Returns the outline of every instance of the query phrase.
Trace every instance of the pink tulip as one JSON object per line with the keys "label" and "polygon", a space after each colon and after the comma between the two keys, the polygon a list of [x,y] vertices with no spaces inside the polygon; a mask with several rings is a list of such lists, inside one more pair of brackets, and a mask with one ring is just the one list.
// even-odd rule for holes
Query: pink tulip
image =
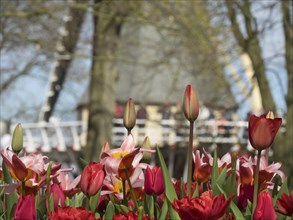
{"label": "pink tulip", "polygon": [[51,186],[50,184],[50,193],[53,198],[54,204],[54,210],[57,210],[57,208],[60,204],[61,207],[64,207],[65,199],[65,194],[64,194],[62,189],[60,185],[55,183],[54,182]]}
{"label": "pink tulip", "polygon": [[249,119],[249,129],[248,127],[249,133],[249,139],[252,146],[257,150],[262,150],[268,148],[269,148],[273,141],[278,130],[282,123],[282,119],[280,118],[274,118],[272,112],[269,112],[267,116],[265,115],[261,115],[260,117],[254,116],[256,115],[251,115]]}
{"label": "pink tulip", "polygon": [[194,122],[197,118],[199,114],[199,102],[196,93],[193,89],[191,85],[187,85],[185,92],[183,104],[184,116],[185,114],[186,119],[190,121],[190,122]]}
{"label": "pink tulip", "polygon": [[253,219],[256,220],[276,220],[277,218],[272,201],[272,198],[269,192],[261,192],[258,197],[258,202],[255,210],[253,215]]}
{"label": "pink tulip", "polygon": [[25,197],[21,195],[17,203],[14,213],[14,219],[17,220],[35,220],[36,218],[35,199],[34,195],[28,195]]}
{"label": "pink tulip", "polygon": [[105,175],[105,173],[103,169],[103,165],[100,163],[91,162],[90,164],[85,167],[81,175],[81,179],[80,183],[81,189],[85,195],[92,196],[96,194],[102,186]]}
{"label": "pink tulip", "polygon": [[66,175],[64,172],[60,172],[58,178],[59,182],[60,180],[60,185],[63,191],[66,196],[71,197],[77,193],[81,191],[80,188],[75,187],[80,183],[81,176],[80,175],[75,178],[71,183],[70,178],[70,177],[68,173]]}
{"label": "pink tulip", "polygon": [[146,193],[150,195],[157,195],[157,196],[163,193],[164,191],[164,184],[162,172],[161,167],[158,167],[156,166],[151,169],[149,166],[146,168],[145,177],[145,182],[144,186],[145,192]]}

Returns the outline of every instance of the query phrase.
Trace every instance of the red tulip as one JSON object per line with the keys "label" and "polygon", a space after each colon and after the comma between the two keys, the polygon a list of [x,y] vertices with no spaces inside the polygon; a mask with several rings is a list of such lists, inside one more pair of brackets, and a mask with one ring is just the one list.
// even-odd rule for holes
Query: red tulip
{"label": "red tulip", "polygon": [[89,196],[93,196],[94,195],[98,192],[102,185],[105,175],[105,173],[103,169],[103,165],[100,163],[91,162],[90,164],[85,167],[81,175],[80,185],[83,193]]}
{"label": "red tulip", "polygon": [[256,220],[273,220],[277,219],[277,215],[276,215],[272,201],[272,198],[269,192],[261,192],[258,197],[257,204],[256,208],[253,215],[253,219]]}
{"label": "red tulip", "polygon": [[246,208],[249,200],[251,203],[253,200],[253,194],[254,186],[249,184],[245,185],[240,184],[238,200],[237,201],[237,205],[239,209],[244,211]]}
{"label": "red tulip", "polygon": [[282,119],[280,118],[273,118],[273,116],[272,112],[270,112],[266,115],[261,115],[260,117],[254,116],[256,115],[251,115],[249,119],[249,139],[251,144],[254,148],[258,150],[262,150],[268,148],[272,143],[278,130],[282,123]]}
{"label": "red tulip", "polygon": [[50,185],[50,193],[53,198],[54,204],[54,210],[56,210],[59,205],[62,207],[64,206],[65,200],[65,195],[63,191],[61,186],[59,184],[53,183],[54,184]]}
{"label": "red tulip", "polygon": [[19,198],[19,199],[14,212],[14,219],[17,220],[35,220],[36,218],[35,199],[34,195],[28,195],[25,197],[21,195]]}
{"label": "red tulip", "polygon": [[146,168],[145,177],[145,182],[144,186],[145,192],[146,193],[149,195],[157,195],[157,196],[163,193],[164,191],[164,184],[162,172],[161,167],[158,167],[156,166],[151,169],[149,166]]}
{"label": "red tulip", "polygon": [[283,193],[281,197],[281,198],[278,199],[276,204],[277,210],[278,212],[284,214],[282,215],[291,216],[293,215],[293,192],[292,190],[290,194],[287,194]]}
{"label": "red tulip", "polygon": [[58,209],[54,212],[49,213],[48,218],[48,220],[58,220],[62,219],[71,220],[94,220],[96,219],[93,213],[90,211],[85,210],[83,207],[66,207],[62,208],[58,207]]}
{"label": "red tulip", "polygon": [[[123,213],[118,213],[113,216],[112,220],[136,220],[138,219],[138,215],[134,212],[133,211],[129,211],[127,214]],[[142,220],[150,220],[150,217],[145,215],[142,218]]]}
{"label": "red tulip", "polygon": [[190,121],[190,122],[194,122],[197,118],[199,114],[199,102],[196,93],[193,89],[191,85],[187,85],[185,92],[183,104],[184,116],[185,114],[186,119]]}
{"label": "red tulip", "polygon": [[175,199],[172,204],[173,208],[177,211],[179,215],[182,220],[188,220],[192,219],[195,220],[199,220],[218,219],[223,217],[233,197],[234,196],[232,196],[225,200],[225,196],[223,194],[213,197],[211,191],[206,191],[199,197],[192,198],[188,197],[184,197],[183,199],[179,200]]}

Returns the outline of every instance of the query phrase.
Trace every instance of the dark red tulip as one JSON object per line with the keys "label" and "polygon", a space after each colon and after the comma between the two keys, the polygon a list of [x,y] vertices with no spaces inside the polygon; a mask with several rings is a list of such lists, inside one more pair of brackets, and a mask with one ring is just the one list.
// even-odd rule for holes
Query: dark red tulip
{"label": "dark red tulip", "polygon": [[282,119],[280,118],[274,118],[272,112],[270,112],[266,115],[261,115],[260,117],[254,116],[256,115],[251,115],[249,119],[249,139],[251,144],[254,148],[258,150],[262,150],[268,148],[269,148],[273,141],[278,130],[282,123]]}
{"label": "dark red tulip", "polygon": [[54,212],[49,213],[48,218],[48,220],[58,220],[62,219],[71,220],[94,220],[96,219],[94,215],[91,211],[86,210],[82,207],[63,207],[65,208],[58,207],[58,209]]}
{"label": "dark red tulip", "polygon": [[223,217],[224,216],[229,205],[231,200],[232,200],[233,196],[232,196],[227,199],[226,200],[223,194],[213,197],[211,191],[206,191],[199,197],[192,198],[188,197],[184,197],[183,199],[179,200],[175,199],[173,203],[172,204],[173,208],[177,211],[179,215],[182,220],[191,220],[189,219],[198,220],[219,219]]}
{"label": "dark red tulip", "polygon": [[277,211],[282,214],[288,216],[293,216],[293,192],[292,190],[290,194],[283,193],[281,197],[277,200],[276,207]]}
{"label": "dark red tulip", "polygon": [[187,120],[191,121],[189,122],[194,122],[197,118],[199,114],[199,103],[198,98],[195,91],[194,90],[191,85],[187,85],[186,88],[184,96],[183,106],[184,114]]}
{"label": "dark red tulip", "polygon": [[272,201],[272,198],[269,192],[261,192],[258,197],[257,204],[257,205],[254,212],[253,217],[254,220],[276,220],[277,218]]}
{"label": "dark red tulip", "polygon": [[161,167],[154,166],[153,168],[149,168],[149,165],[146,169],[145,176],[145,180],[144,189],[146,194],[151,195],[157,195],[157,196],[163,193],[165,188],[164,189],[164,184],[162,172]]}
{"label": "dark red tulip", "polygon": [[17,203],[14,213],[14,219],[17,220],[35,220],[36,218],[35,199],[34,195],[28,195],[25,197],[21,195]]}
{"label": "dark red tulip", "polygon": [[103,165],[100,163],[91,162],[90,164],[85,167],[81,175],[80,185],[83,193],[89,196],[92,196],[96,194],[100,189],[102,185],[105,175],[104,168],[103,170]]}

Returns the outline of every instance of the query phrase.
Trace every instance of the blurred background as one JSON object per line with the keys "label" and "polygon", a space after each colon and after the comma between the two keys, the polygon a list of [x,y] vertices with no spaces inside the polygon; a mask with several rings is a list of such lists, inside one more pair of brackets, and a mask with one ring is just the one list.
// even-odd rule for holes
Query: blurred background
{"label": "blurred background", "polygon": [[[1,106],[0,119],[1,147],[4,148],[10,145],[10,135],[17,123],[23,123],[25,142],[24,146],[27,152],[41,151],[71,166],[75,166],[78,173],[78,163],[80,156],[88,160],[98,160],[102,144],[107,140],[112,147],[120,146],[127,134],[123,126],[123,111],[128,98],[132,98],[136,104],[137,116],[137,125],[133,132],[137,144],[141,144],[146,135],[150,136],[151,146],[159,145],[165,153],[170,173],[176,177],[184,172],[186,153],[188,125],[183,116],[182,109],[182,102],[185,86],[191,83],[196,90],[201,104],[200,116],[195,125],[195,142],[198,147],[204,147],[212,152],[216,145],[221,153],[241,150],[253,153],[247,139],[247,119],[250,113],[259,114],[266,113],[270,110],[283,119],[283,124],[270,154],[271,160],[283,162],[283,170],[289,175],[293,173],[293,133],[292,129],[293,109],[293,52],[292,1],[264,0],[257,1],[239,0],[150,1],[72,0],[1,0],[0,68],[1,72]],[[155,158],[147,158],[154,162]]]}

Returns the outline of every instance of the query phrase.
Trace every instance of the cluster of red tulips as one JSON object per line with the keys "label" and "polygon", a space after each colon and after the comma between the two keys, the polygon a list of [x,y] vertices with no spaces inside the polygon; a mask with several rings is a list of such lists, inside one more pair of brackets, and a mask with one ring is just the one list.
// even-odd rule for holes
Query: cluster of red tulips
{"label": "cluster of red tulips", "polygon": [[[288,189],[285,175],[280,169],[281,163],[268,164],[268,158],[262,155],[262,151],[266,151],[271,145],[282,122],[281,118],[274,118],[273,112],[260,116],[251,115],[249,119],[249,141],[258,154],[254,157],[239,152],[229,153],[219,158],[215,149],[213,156],[203,149],[193,147],[193,129],[195,121],[199,114],[199,105],[197,96],[192,86],[188,85],[185,90],[183,108],[185,117],[190,123],[190,133],[188,149],[188,171],[187,182],[170,177],[164,160],[159,148],[150,148],[150,141],[147,136],[141,147],[136,147],[131,131],[135,125],[136,117],[133,100],[129,99],[125,109],[124,120],[124,125],[129,134],[119,148],[111,149],[107,142],[102,147],[102,152],[96,163],[82,160],[84,167],[81,175],[72,180],[70,176],[71,169],[63,169],[61,164],[50,161],[39,153],[25,155],[22,144],[22,129],[20,124],[16,126],[13,134],[11,146],[1,151],[3,162],[0,172],[0,219],[30,220],[39,219],[106,219],[123,220],[140,219],[144,220],[153,219],[181,219],[185,220],[198,219],[254,219],[259,220],[290,219],[293,214],[293,192]],[[140,162],[145,154],[154,154],[158,157],[161,166],[153,166]]]}

